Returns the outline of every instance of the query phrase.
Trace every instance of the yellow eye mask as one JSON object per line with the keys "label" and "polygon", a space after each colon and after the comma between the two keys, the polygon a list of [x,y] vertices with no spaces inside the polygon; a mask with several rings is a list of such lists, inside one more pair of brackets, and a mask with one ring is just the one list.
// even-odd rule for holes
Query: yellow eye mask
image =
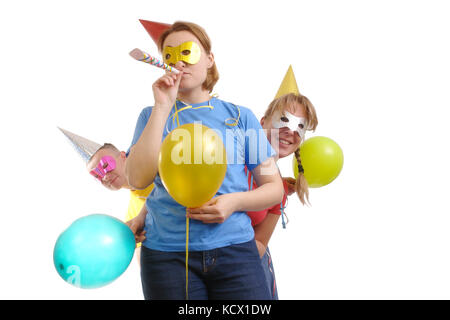
{"label": "yellow eye mask", "polygon": [[169,65],[175,65],[179,61],[183,61],[190,64],[196,64],[200,59],[201,54],[201,50],[198,44],[192,41],[188,41],[176,47],[170,47],[166,46],[163,50],[163,54],[164,62]]}

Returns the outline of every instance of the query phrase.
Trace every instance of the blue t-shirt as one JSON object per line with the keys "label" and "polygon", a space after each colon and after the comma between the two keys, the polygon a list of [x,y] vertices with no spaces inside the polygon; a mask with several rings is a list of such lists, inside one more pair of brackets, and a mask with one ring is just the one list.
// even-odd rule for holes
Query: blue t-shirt
{"label": "blue t-shirt", "polygon": [[[177,113],[180,125],[197,122],[215,130],[222,137],[227,153],[227,171],[223,183],[215,196],[228,193],[248,191],[248,183],[244,169],[246,164],[250,171],[275,154],[259,122],[248,108],[237,106],[214,97],[209,101],[188,106],[177,100],[177,110],[184,109]],[[179,204],[169,195],[163,185],[158,173],[154,180],[154,187],[146,202],[148,212],[145,223],[146,239],[142,244],[151,249],[162,251],[185,251],[186,239],[186,207]],[[202,251],[245,242],[252,240],[254,235],[250,220],[246,212],[235,212],[222,223],[206,224],[200,221],[190,219],[189,228],[189,251]],[[143,109],[138,119],[131,147],[137,142],[149,119],[152,111],[152,106]],[[166,137],[168,133],[178,126],[177,121],[174,116],[175,108],[172,108],[164,130],[162,140]]]}

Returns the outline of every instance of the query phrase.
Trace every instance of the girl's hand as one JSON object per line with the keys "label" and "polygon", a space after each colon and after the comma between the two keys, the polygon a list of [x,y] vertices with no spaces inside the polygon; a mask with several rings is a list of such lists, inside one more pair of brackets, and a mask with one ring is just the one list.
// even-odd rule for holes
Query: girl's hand
{"label": "girl's hand", "polygon": [[197,208],[187,208],[187,217],[192,219],[201,221],[205,223],[223,223],[233,212],[237,211],[238,205],[238,201],[237,197],[235,193],[231,193],[218,196],[212,199],[206,203],[202,206]]}
{"label": "girl's hand", "polygon": [[296,187],[295,189],[296,183],[296,179],[289,177],[283,177],[282,179],[286,184],[288,188],[288,193],[287,191],[288,196],[289,196],[296,192]]}
{"label": "girl's hand", "polygon": [[266,246],[261,242],[255,239],[255,241],[259,254],[259,255],[261,259],[264,255],[266,251]]}
{"label": "girl's hand", "polygon": [[176,99],[183,72],[177,73],[179,74],[169,73],[164,75],[154,82],[152,86],[155,102],[155,106],[169,111],[174,104]]}

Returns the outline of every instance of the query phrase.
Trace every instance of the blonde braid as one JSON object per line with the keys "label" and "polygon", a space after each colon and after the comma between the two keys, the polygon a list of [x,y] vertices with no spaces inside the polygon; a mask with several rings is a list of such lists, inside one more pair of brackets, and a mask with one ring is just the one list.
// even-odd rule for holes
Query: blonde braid
{"label": "blonde braid", "polygon": [[309,195],[308,184],[304,175],[304,171],[303,167],[301,163],[300,154],[300,149],[296,149],[295,154],[296,159],[298,164],[298,171],[299,171],[295,186],[296,188],[296,192],[299,198],[303,205],[307,204],[311,204],[309,202]]}

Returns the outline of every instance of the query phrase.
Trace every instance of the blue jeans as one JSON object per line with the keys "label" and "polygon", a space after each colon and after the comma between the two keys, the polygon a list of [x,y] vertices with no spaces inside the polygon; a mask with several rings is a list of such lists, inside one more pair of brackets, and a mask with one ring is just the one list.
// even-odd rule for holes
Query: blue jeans
{"label": "blue jeans", "polygon": [[142,246],[141,253],[141,280],[145,299],[181,300],[187,298],[193,300],[204,300],[208,299],[215,300],[268,300],[272,299],[269,291],[259,255],[254,240],[248,242],[204,251],[189,252],[188,277],[188,297],[186,297],[186,285],[185,252],[166,252],[154,250]]}
{"label": "blue jeans", "polygon": [[274,269],[271,255],[270,254],[269,248],[267,248],[265,253],[261,259],[262,268],[263,268],[266,281],[270,291],[271,299],[276,300],[278,300],[278,296],[276,282]]}

